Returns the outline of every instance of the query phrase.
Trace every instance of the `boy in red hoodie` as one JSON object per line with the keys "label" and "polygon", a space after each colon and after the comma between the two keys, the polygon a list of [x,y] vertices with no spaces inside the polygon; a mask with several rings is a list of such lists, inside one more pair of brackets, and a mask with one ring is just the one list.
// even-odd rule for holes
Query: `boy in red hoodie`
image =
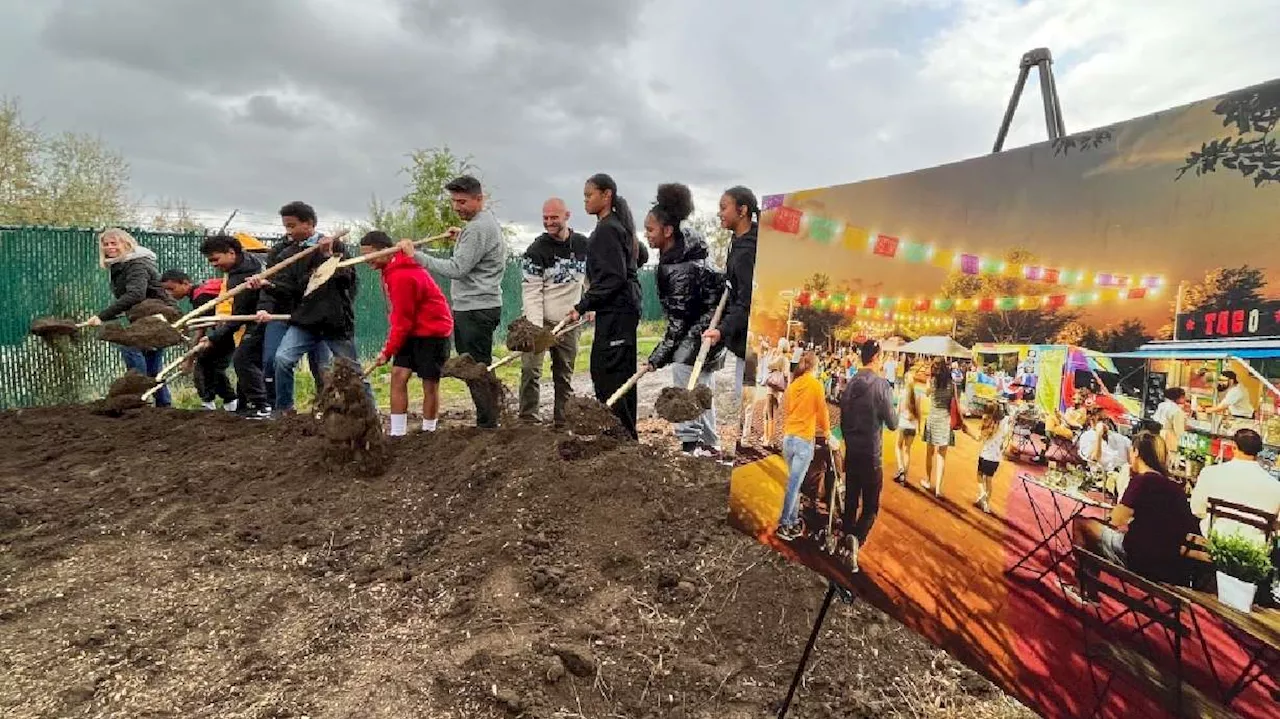
{"label": "boy in red hoodie", "polygon": [[[410,255],[399,252],[393,255],[370,260],[368,264],[381,272],[385,291],[390,305],[389,316],[390,329],[386,344],[376,361],[376,366],[392,362],[390,436],[403,436],[407,430],[408,386],[411,376],[416,373],[423,381],[423,431],[435,431],[438,425],[439,383],[443,366],[450,353],[450,340],[453,330],[453,318],[445,296],[430,274]],[[384,232],[374,231],[366,234],[360,241],[360,252],[365,255],[393,247],[393,240]]]}

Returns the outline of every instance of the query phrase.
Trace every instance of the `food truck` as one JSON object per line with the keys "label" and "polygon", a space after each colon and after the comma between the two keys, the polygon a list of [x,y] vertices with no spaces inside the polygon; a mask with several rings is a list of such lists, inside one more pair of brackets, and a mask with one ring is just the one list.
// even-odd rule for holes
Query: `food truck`
{"label": "food truck", "polygon": [[1029,401],[1045,415],[1066,410],[1077,389],[1086,388],[1092,392],[1094,405],[1103,409],[1121,426],[1127,426],[1140,415],[1141,402],[1116,391],[1122,377],[1111,358],[1104,354],[1072,345],[1032,345],[980,343],[972,348],[975,367],[973,381],[966,387],[972,394],[970,406],[979,407],[997,399]]}
{"label": "food truck", "polygon": [[[1233,450],[1232,436],[1238,429],[1247,428],[1259,431],[1265,446],[1259,463],[1280,479],[1275,460],[1280,447],[1280,391],[1276,388],[1280,375],[1280,338],[1166,341],[1149,343],[1134,352],[1110,355],[1115,360],[1140,360],[1144,366],[1141,389],[1131,398],[1140,402],[1142,419],[1150,420],[1168,387],[1182,387],[1187,393],[1191,410],[1186,423],[1187,430],[1171,463],[1171,471],[1193,479],[1204,465],[1231,458]],[[1222,400],[1216,381],[1227,370],[1233,371],[1248,395],[1255,412],[1251,418],[1205,413]]]}

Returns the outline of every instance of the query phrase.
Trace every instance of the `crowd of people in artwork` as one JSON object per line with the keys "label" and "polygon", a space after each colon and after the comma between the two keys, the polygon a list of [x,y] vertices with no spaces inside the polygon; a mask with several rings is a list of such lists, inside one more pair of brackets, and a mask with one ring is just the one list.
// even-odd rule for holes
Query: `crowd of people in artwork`
{"label": "crowd of people in artwork", "polygon": [[[145,299],[189,303],[193,309],[244,283],[248,287],[210,312],[232,318],[195,334],[199,351],[189,363],[202,407],[236,412],[248,418],[267,419],[295,413],[295,373],[305,356],[320,392],[328,365],[337,357],[359,362],[355,340],[358,277],[354,266],[339,267],[329,280],[308,292],[308,281],[326,259],[365,256],[380,274],[388,306],[390,331],[374,365],[390,364],[390,435],[408,432],[409,383],[416,374],[423,386],[422,431],[433,432],[439,427],[439,385],[446,360],[455,352],[486,366],[493,362],[494,341],[502,316],[502,283],[510,250],[477,178],[462,175],[447,184],[453,210],[466,224],[448,230],[453,250],[446,255],[419,250],[412,240],[395,238],[376,228],[352,243],[319,232],[316,209],[302,201],[286,204],[278,211],[285,234],[269,248],[253,238],[216,234],[206,238],[199,249],[217,276],[205,282],[193,281],[197,268],[159,268],[156,254],[121,229],[108,229],[99,237],[100,265],[108,270],[114,301],[88,321],[93,325],[116,321]],[[612,177],[597,173],[583,184],[583,206],[596,222],[588,236],[573,229],[567,204],[557,197],[542,205],[543,232],[521,256],[523,316],[538,328],[594,323],[589,369],[595,395],[602,403],[636,374],[669,367],[677,385],[687,382],[704,339],[713,346],[697,382],[708,385],[732,355],[739,397],[745,365],[759,207],[755,194],[743,186],[729,188],[720,199],[717,218],[732,237],[724,269],[713,266],[707,241],[688,222],[694,208],[688,186],[664,183],[639,227]],[[563,332],[550,350],[523,354],[517,413],[525,420],[538,423],[542,369],[549,352],[554,390],[551,425],[563,429],[581,329]],[[638,270],[648,262],[650,248],[657,256],[656,281],[667,326],[650,356],[639,359],[637,335],[643,305]],[[685,453],[713,457],[723,454],[713,408],[704,415],[674,428]],[[162,352],[121,348],[126,367],[154,378],[163,365]],[[637,393],[633,385],[612,408],[627,434],[637,438]],[[493,404],[474,395],[477,427],[497,428]],[[311,247],[319,249],[264,279],[259,275]],[[172,404],[167,388],[154,396],[158,407]],[[716,327],[710,323],[724,294],[724,313]],[[448,298],[436,282],[437,275],[450,281]]]}
{"label": "crowd of people in artwork", "polygon": [[[885,352],[874,338],[850,345],[824,345],[759,338],[753,343],[757,367],[744,409],[743,446],[782,455],[788,480],[775,535],[785,542],[822,535],[821,528],[805,527],[801,516],[802,490],[815,462],[837,475],[817,484],[812,506],[825,507],[839,491],[831,486],[842,475],[843,503],[825,510],[839,513],[841,532],[836,553],[852,571],[858,571],[858,551],[866,544],[878,513],[884,477],[884,442],[894,445],[893,480],[908,486],[916,440],[925,444],[925,467],[916,487],[941,501],[948,453],[962,434],[976,443],[972,503],[981,513],[992,513],[993,481],[1005,458],[1019,456],[1013,441],[1021,415],[1028,413],[1033,395],[1004,397],[973,407],[965,399],[965,364],[950,358],[900,357]],[[1144,576],[1161,581],[1185,581],[1204,561],[1203,550],[1188,538],[1208,536],[1208,506],[1211,498],[1257,509],[1264,514],[1280,514],[1280,484],[1257,464],[1263,441],[1257,431],[1242,428],[1233,436],[1234,458],[1203,469],[1194,485],[1170,471],[1168,457],[1182,437],[1188,409],[1184,390],[1171,387],[1151,420],[1134,427],[1128,436],[1095,401],[1088,387],[1076,390],[1066,411],[1051,413],[1037,430],[1062,441],[1070,451],[1060,457],[1064,464],[1078,464],[1103,477],[1116,506],[1107,522],[1081,519],[1076,529],[1083,546]],[[1223,372],[1223,399],[1211,412],[1230,411],[1236,396],[1229,396],[1233,375]]]}

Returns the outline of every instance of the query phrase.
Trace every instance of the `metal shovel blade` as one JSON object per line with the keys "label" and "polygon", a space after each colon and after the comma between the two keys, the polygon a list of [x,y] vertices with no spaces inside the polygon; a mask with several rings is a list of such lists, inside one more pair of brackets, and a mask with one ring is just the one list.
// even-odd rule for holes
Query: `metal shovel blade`
{"label": "metal shovel blade", "polygon": [[332,278],[342,260],[339,256],[334,256],[327,259],[314,270],[309,279],[304,295],[309,295]]}

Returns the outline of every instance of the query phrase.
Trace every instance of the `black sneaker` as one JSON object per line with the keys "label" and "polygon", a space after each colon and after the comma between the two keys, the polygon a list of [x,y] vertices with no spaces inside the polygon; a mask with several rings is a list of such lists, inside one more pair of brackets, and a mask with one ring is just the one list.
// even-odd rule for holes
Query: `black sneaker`
{"label": "black sneaker", "polygon": [[681,453],[687,456],[697,456],[697,452],[701,446],[696,442],[682,442],[681,449]]}
{"label": "black sneaker", "polygon": [[247,419],[254,420],[269,420],[273,418],[273,414],[270,409],[263,407],[249,409],[243,416]]}

